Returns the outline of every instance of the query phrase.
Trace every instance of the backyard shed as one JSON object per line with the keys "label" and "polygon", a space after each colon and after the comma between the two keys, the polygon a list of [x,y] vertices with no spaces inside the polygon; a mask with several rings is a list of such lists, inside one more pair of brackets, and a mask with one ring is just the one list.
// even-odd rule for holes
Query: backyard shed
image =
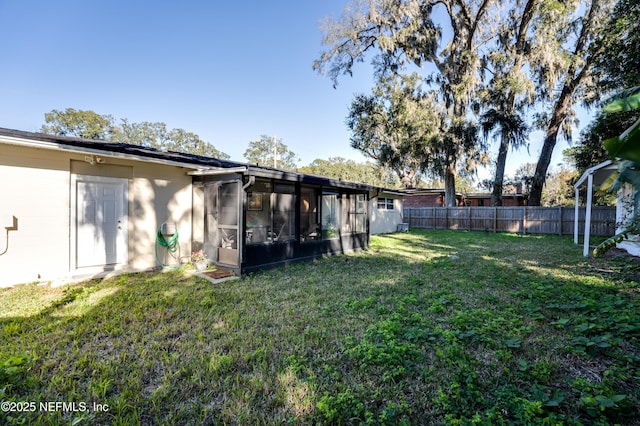
{"label": "backyard shed", "polygon": [[[363,249],[369,245],[369,200],[381,192],[381,188],[322,177],[193,155],[163,151],[140,146],[64,137],[0,128],[0,231],[0,287],[25,282],[80,278],[117,272],[146,270],[161,265],[173,266],[190,258],[192,252],[203,250],[209,262],[239,274],[284,264],[293,261]],[[172,241],[171,253],[164,244]]]}

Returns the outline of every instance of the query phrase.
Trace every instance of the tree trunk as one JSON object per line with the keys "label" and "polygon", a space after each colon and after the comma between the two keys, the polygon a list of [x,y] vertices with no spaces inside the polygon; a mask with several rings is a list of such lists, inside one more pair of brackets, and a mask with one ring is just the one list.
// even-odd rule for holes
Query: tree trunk
{"label": "tree trunk", "polygon": [[550,125],[547,132],[532,181],[528,202],[529,206],[540,206],[542,192],[546,179],[546,175],[557,140],[558,133],[566,112],[567,107],[561,110],[554,110]]}
{"label": "tree trunk", "polygon": [[594,21],[599,19],[597,15],[598,2],[593,1],[589,9],[583,18],[582,27],[573,52],[574,57],[568,68],[562,90],[557,101],[554,106],[550,122],[532,182],[528,205],[540,207],[542,190],[546,179],[546,175],[557,139],[558,133],[572,103],[572,95],[584,80],[594,60],[601,52],[602,46],[585,57],[581,57],[587,44]]}
{"label": "tree trunk", "polygon": [[455,186],[456,168],[455,163],[451,163],[446,166],[445,171],[444,177],[445,189],[445,207],[457,207],[457,202]]}
{"label": "tree trunk", "polygon": [[565,84],[558,100],[554,106],[552,115],[543,145],[532,181],[531,188],[529,196],[528,205],[533,206],[540,206],[542,192],[546,179],[547,170],[550,164],[553,151],[557,141],[557,137],[562,124],[566,117],[571,104],[571,97],[574,91],[576,85],[576,81],[580,82],[581,76]]}
{"label": "tree trunk", "polygon": [[505,168],[509,145],[509,140],[508,135],[503,134],[502,132],[501,139],[496,165],[492,195],[492,206],[502,206],[502,198]]}
{"label": "tree trunk", "polygon": [[[515,42],[515,56],[514,65],[512,69],[513,74],[517,75],[521,70],[526,48],[526,33],[533,18],[537,0],[528,0],[523,10],[519,28]],[[504,182],[504,174],[509,147],[511,143],[511,135],[503,130],[497,159],[492,196],[492,206],[503,206],[502,197]],[[510,109],[510,114],[514,112],[516,97],[516,92],[511,90],[509,94],[509,98],[506,104]]]}

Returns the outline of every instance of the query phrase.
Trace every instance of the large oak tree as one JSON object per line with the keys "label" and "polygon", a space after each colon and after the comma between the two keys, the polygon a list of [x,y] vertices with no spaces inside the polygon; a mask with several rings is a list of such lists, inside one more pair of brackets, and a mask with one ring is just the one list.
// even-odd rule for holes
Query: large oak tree
{"label": "large oak tree", "polygon": [[535,12],[540,0],[529,0],[525,2],[505,2],[508,12],[504,21],[500,23],[492,47],[484,56],[485,72],[491,77],[481,92],[484,108],[481,118],[482,127],[485,138],[492,134],[500,142],[495,165],[492,187],[492,205],[501,206],[507,157],[510,148],[516,149],[526,144],[530,128],[525,119],[524,109],[535,102],[534,87],[526,68],[531,46],[531,25],[535,16]]}
{"label": "large oak tree", "polygon": [[[440,138],[441,154],[445,160],[444,179],[447,206],[455,205],[455,180],[461,163],[467,169],[472,169],[474,161],[477,157],[477,145],[470,144],[475,128],[467,121],[467,113],[479,84],[479,68],[481,63],[478,51],[490,38],[491,24],[495,17],[490,14],[491,7],[496,4],[497,0],[456,0],[420,1],[371,0],[367,1],[354,1],[339,20],[328,20],[325,25],[323,43],[329,47],[313,65],[321,73],[327,73],[336,85],[339,77],[344,74],[351,74],[355,63],[362,62],[371,57],[377,75],[390,75],[412,64],[419,66],[427,62],[435,65],[436,73],[429,76],[429,81],[437,87],[439,99],[448,110],[442,131],[447,133]],[[433,19],[436,7],[448,18],[445,29]],[[468,147],[474,148],[470,154]]]}
{"label": "large oak tree", "polygon": [[429,174],[429,166],[437,167],[433,143],[439,128],[439,114],[435,107],[434,97],[422,90],[420,85],[421,79],[417,74],[381,77],[370,95],[361,94],[356,96],[350,107],[347,124],[351,132],[351,146],[373,159],[380,165],[394,171],[405,188],[413,188],[420,171]]}
{"label": "large oak tree", "polygon": [[544,0],[538,9],[539,13],[535,26],[535,43],[532,47],[532,66],[538,81],[538,91],[543,95],[550,112],[541,115],[540,121],[547,128],[532,182],[528,204],[536,206],[541,204],[542,192],[551,159],[559,134],[571,141],[571,129],[575,121],[574,105],[580,101],[591,102],[596,101],[602,92],[598,88],[594,65],[602,56],[606,49],[606,29],[615,19],[610,16],[615,2],[611,0],[570,1]]}

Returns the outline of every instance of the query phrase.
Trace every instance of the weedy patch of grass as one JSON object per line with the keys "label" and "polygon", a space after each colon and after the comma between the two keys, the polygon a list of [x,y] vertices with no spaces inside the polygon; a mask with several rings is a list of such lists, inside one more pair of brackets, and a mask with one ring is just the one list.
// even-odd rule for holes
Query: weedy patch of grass
{"label": "weedy patch of grass", "polygon": [[[0,400],[13,404],[0,413],[0,424],[271,424],[634,424],[640,416],[640,336],[639,263],[622,253],[602,259],[586,259],[568,237],[415,230],[408,233],[373,236],[368,251],[306,262],[215,285],[182,271],[157,274],[133,274],[91,281],[59,289],[28,285],[0,291]],[[85,404],[42,411],[40,401]]]}

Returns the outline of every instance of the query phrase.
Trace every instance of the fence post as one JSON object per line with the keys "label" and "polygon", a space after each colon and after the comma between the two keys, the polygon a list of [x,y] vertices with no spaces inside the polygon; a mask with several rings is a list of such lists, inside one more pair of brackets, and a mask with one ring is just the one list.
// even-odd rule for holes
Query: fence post
{"label": "fence post", "polygon": [[563,210],[562,206],[559,206],[559,231],[558,233],[561,237],[563,234]]}
{"label": "fence post", "polygon": [[[492,220],[494,233],[500,231],[523,233],[530,233],[529,226],[536,221],[529,223],[528,216],[531,209],[522,206],[514,207],[493,207],[493,218],[491,214],[492,210],[486,207],[478,207],[472,206],[467,208],[467,218],[463,217],[463,208],[454,208],[454,222],[460,230],[465,228],[462,223],[465,219],[469,220],[467,229],[474,230],[481,230],[473,219],[481,218],[487,230],[491,228],[488,221]],[[575,221],[578,220],[578,225],[584,224],[579,216],[584,213],[586,206],[567,209],[560,206],[546,208],[532,207],[535,214],[533,217],[545,224],[550,222],[557,223],[558,228],[554,229],[550,226],[538,227],[534,225],[534,233],[564,235],[563,223],[566,218],[568,226],[573,224],[574,236],[574,243],[581,226],[575,226]],[[449,218],[451,208],[430,206],[421,208],[403,208],[404,221],[409,223],[411,228],[438,229],[448,229],[452,224]],[[591,213],[592,225],[589,234],[594,235],[611,236],[612,229],[607,228],[603,234],[598,225],[602,222],[602,213],[606,211],[607,222],[615,223],[615,207],[593,208]],[[509,214],[509,228],[505,229],[502,223],[505,219],[505,212]],[[568,234],[573,233],[570,226]],[[517,229],[515,222],[518,222]],[[571,218],[572,213],[575,217]],[[442,220],[442,226],[439,225]]]}
{"label": "fence post", "polygon": [[448,207],[445,207],[445,218],[444,229],[448,229]]}
{"label": "fence post", "polygon": [[432,207],[432,229],[437,229],[436,220],[436,212],[435,207]]}

